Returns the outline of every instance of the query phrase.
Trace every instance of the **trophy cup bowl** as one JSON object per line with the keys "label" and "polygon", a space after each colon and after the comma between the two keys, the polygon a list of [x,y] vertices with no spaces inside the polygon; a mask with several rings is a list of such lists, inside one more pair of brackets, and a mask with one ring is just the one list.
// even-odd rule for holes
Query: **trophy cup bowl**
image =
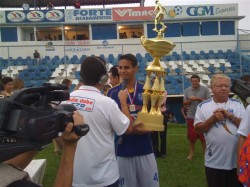
{"label": "trophy cup bowl", "polygon": [[168,55],[172,52],[173,48],[177,45],[175,45],[171,42],[162,38],[162,36],[157,36],[156,38],[152,39],[146,39],[145,36],[142,36],[141,39],[140,39],[143,46],[149,54],[154,57],[154,59],[147,68],[147,70],[165,71],[161,65],[160,62],[160,60],[163,56]]}
{"label": "trophy cup bowl", "polygon": [[152,39],[146,39],[145,36],[142,36],[141,38],[141,42],[144,47],[148,53],[150,53],[153,57],[158,58],[160,58],[171,53],[173,49],[176,45],[175,45],[171,42],[167,40],[165,40],[160,37],[159,37]]}

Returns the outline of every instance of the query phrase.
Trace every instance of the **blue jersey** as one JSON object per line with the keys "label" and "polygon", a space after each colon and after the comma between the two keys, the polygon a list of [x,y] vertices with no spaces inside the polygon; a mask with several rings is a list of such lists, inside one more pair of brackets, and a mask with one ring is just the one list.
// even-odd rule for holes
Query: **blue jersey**
{"label": "blue jersey", "polygon": [[[126,157],[139,156],[146,155],[154,152],[153,151],[153,150],[150,137],[150,133],[146,133],[148,134],[138,135],[131,135],[125,134],[119,137],[118,141],[117,150],[117,156]],[[133,105],[135,105],[135,111],[130,113],[133,119],[135,120],[137,116],[137,114],[142,108],[143,103],[142,98],[143,88],[143,84],[139,83],[137,83],[136,90],[136,94],[134,97],[134,91],[130,92],[130,97],[133,101]],[[118,97],[118,92],[122,89],[122,85],[120,84],[108,90],[107,96],[110,97],[116,101],[120,108],[121,108],[120,101]],[[130,106],[131,102],[128,96],[127,102]]]}

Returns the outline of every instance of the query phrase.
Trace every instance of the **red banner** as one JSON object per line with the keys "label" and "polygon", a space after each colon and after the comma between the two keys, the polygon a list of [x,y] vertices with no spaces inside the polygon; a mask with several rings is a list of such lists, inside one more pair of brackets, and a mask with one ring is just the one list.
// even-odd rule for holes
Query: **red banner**
{"label": "red banner", "polygon": [[154,9],[154,7],[127,7],[125,8],[112,8],[113,20],[116,21],[134,21],[139,20],[137,21],[144,20],[153,20],[155,16],[153,13]]}

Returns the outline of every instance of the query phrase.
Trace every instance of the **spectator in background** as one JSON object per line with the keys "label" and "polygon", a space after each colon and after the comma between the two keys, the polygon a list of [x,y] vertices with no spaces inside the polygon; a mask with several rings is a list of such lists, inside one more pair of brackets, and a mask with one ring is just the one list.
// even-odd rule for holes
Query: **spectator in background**
{"label": "spectator in background", "polygon": [[20,78],[14,78],[13,81],[13,87],[14,91],[21,89],[25,87],[24,85],[24,81]]}
{"label": "spectator in background", "polygon": [[80,9],[81,5],[79,1],[80,0],[75,0],[74,3],[74,8],[76,9]]}
{"label": "spectator in background", "polygon": [[112,87],[120,83],[120,78],[119,74],[118,67],[119,66],[115,65],[111,67],[108,74],[109,78],[109,82],[112,86]]}
{"label": "spectator in background", "polygon": [[131,37],[134,38],[138,38],[138,37],[135,33],[133,30],[132,35]]}
{"label": "spectator in background", "polygon": [[173,112],[169,111],[167,111],[168,121],[171,122],[176,123],[177,125],[178,122]]}
{"label": "spectator in background", "polygon": [[203,149],[205,152],[206,144],[204,139],[204,135],[201,133],[197,134],[194,129],[194,126],[193,126],[195,114],[198,104],[204,100],[208,99],[211,97],[209,89],[207,87],[200,85],[200,77],[197,75],[192,75],[191,78],[191,87],[185,89],[184,94],[184,99],[183,104],[185,105],[189,105],[189,109],[187,115],[187,129],[188,127],[187,133],[187,137],[189,141],[189,154],[187,158],[187,159],[191,160],[193,158],[194,154],[195,147],[195,143],[197,139],[200,139]]}
{"label": "spectator in background", "polygon": [[25,0],[22,6],[22,7],[24,11],[28,11],[30,7],[28,3],[27,3]]}
{"label": "spectator in background", "polygon": [[83,40],[88,40],[89,39],[86,34],[83,34]]}
{"label": "spectator in background", "polygon": [[2,85],[3,83],[4,90],[0,92],[0,95],[4,95],[4,97],[10,97],[13,93],[13,79],[10,77],[4,77],[2,80]]}
{"label": "spectator in background", "polygon": [[195,115],[194,127],[197,133],[204,133],[206,141],[205,162],[205,169],[208,187],[243,187],[240,183],[237,178],[237,145],[238,137],[237,130],[241,121],[241,119],[245,113],[245,109],[242,103],[238,100],[229,98],[230,91],[231,81],[229,77],[223,74],[215,74],[211,79],[211,89],[213,93],[213,97],[205,101],[198,105]]}
{"label": "spectator in background", "polygon": [[38,66],[41,60],[40,54],[36,49],[35,52],[33,54],[33,58],[35,59],[36,63],[37,67]]}
{"label": "spectator in background", "polygon": [[[244,75],[240,78],[243,82],[244,80],[249,86],[250,84],[250,75]],[[242,100],[238,95],[234,94],[233,97],[234,98],[240,100],[243,104],[245,108],[249,105],[248,104],[247,102]]]}
{"label": "spectator in background", "polygon": [[68,88],[68,92],[70,90],[72,83],[72,81],[68,79],[65,79],[60,83],[67,86]]}
{"label": "spectator in background", "polygon": [[48,40],[50,41],[54,40],[53,39],[51,35],[52,34],[48,34]]}
{"label": "spectator in background", "polygon": [[54,9],[54,6],[50,0],[47,5],[47,10],[51,10]]}
{"label": "spectator in background", "polygon": [[120,34],[120,39],[126,39],[127,37],[127,33],[125,32],[121,33]]}
{"label": "spectator in background", "polygon": [[101,91],[103,91],[103,95],[105,95],[106,96],[109,89],[113,87],[112,86],[111,84],[106,84],[103,86],[103,90]]}

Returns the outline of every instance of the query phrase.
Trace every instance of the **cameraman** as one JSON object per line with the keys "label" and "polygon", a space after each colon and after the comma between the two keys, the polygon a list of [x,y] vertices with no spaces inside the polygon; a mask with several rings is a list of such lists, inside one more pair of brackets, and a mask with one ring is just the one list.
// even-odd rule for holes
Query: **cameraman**
{"label": "cameraman", "polygon": [[[81,138],[75,134],[72,130],[74,125],[84,124],[84,120],[82,115],[78,111],[74,111],[73,115],[74,123],[68,123],[62,136],[64,147],[57,175],[55,182],[55,187],[72,187],[73,166],[74,158],[77,142]],[[21,154],[5,162],[0,164],[0,169],[1,187],[18,187],[22,186],[29,187],[39,187],[39,185],[31,182],[27,173],[22,170],[27,166],[37,153],[37,149],[32,151],[29,151]]]}

